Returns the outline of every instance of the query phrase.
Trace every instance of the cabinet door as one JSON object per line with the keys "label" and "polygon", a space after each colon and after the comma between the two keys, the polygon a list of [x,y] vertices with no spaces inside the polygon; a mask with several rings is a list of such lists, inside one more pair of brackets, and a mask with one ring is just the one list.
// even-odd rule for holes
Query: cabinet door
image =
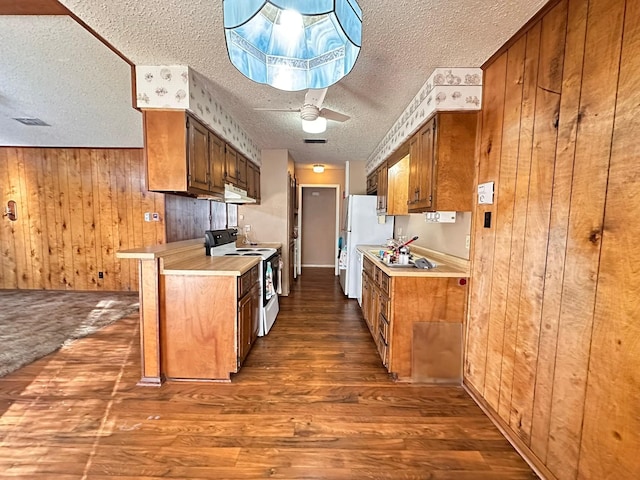
{"label": "cabinet door", "polygon": [[367,176],[367,194],[371,195],[373,194],[377,194],[377,171],[374,171]]}
{"label": "cabinet door", "polygon": [[256,198],[255,187],[255,179],[254,172],[255,168],[252,162],[246,162],[247,180],[247,185],[246,189],[247,191],[247,195],[252,198]]}
{"label": "cabinet door", "polygon": [[363,270],[362,279],[362,310],[363,316],[368,325],[369,322],[370,313],[371,291],[371,283],[369,275]]}
{"label": "cabinet door", "polygon": [[247,158],[240,154],[237,154],[237,162],[236,166],[237,170],[237,186],[243,189],[247,189],[247,165],[248,163]]}
{"label": "cabinet door", "polygon": [[432,208],[433,190],[433,169],[435,157],[435,128],[436,122],[435,117],[426,123],[417,134],[417,138],[410,144],[411,160],[410,158],[409,199],[409,211],[415,213],[427,211]]}
{"label": "cabinet door", "polygon": [[237,152],[230,146],[226,144],[225,165],[225,181],[234,184],[232,185],[237,185],[238,178],[237,175]]}
{"label": "cabinet door", "polygon": [[208,130],[200,123],[191,117],[187,117],[188,143],[188,188],[206,191],[209,191],[209,151]]}
{"label": "cabinet door", "polygon": [[386,161],[378,168],[377,173],[377,210],[378,214],[385,214],[387,209],[387,195],[388,175],[388,171]]}
{"label": "cabinet door", "polygon": [[238,367],[242,364],[250,350],[252,343],[253,315],[254,307],[254,302],[251,290],[238,303]]}
{"label": "cabinet door", "polygon": [[388,168],[387,201],[387,215],[408,215],[408,193],[409,165],[410,161],[408,156],[406,156]]}
{"label": "cabinet door", "polygon": [[215,135],[209,132],[209,151],[210,173],[210,191],[222,193],[224,189],[225,156],[225,143]]}
{"label": "cabinet door", "polygon": [[260,167],[256,166],[254,166],[254,188],[256,203],[260,204],[261,194],[261,189],[260,185],[261,177]]}
{"label": "cabinet door", "polygon": [[435,118],[426,124],[424,128],[420,130],[420,152],[419,156],[420,160],[419,165],[418,179],[419,185],[419,195],[417,207],[426,209],[431,207],[432,202],[433,184],[434,145],[435,135]]}
{"label": "cabinet door", "polygon": [[409,145],[409,167],[408,190],[408,199],[407,204],[410,212],[418,201],[419,197],[419,176],[418,171],[420,160],[420,132],[418,132],[410,138]]}

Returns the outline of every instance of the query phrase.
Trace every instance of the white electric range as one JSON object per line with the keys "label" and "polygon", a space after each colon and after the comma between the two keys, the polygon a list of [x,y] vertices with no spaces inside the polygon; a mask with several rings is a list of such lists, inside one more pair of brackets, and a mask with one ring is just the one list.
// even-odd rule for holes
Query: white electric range
{"label": "white electric range", "polygon": [[278,295],[281,291],[281,276],[282,264],[279,252],[274,248],[250,247],[236,247],[237,229],[226,229],[222,230],[205,231],[205,247],[209,256],[259,256],[262,260],[259,265],[259,276],[260,290],[262,299],[260,311],[260,324],[258,336],[264,336],[269,332],[275,322],[279,310]]}

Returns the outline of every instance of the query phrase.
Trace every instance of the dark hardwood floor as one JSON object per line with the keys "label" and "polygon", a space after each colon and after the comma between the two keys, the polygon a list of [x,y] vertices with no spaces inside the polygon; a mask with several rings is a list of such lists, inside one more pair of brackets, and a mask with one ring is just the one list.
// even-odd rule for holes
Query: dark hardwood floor
{"label": "dark hardwood floor", "polygon": [[228,384],[200,384],[170,383],[159,388],[135,386],[140,374],[137,317],[129,317],[5,377],[0,379],[0,478],[49,479],[140,479],[163,478],[186,479],[440,479],[461,480],[538,478],[461,388],[412,385],[393,383],[382,366],[356,300],[345,300],[331,269],[306,269],[296,282],[292,295],[281,299],[280,315],[270,334],[257,342],[241,372]]}

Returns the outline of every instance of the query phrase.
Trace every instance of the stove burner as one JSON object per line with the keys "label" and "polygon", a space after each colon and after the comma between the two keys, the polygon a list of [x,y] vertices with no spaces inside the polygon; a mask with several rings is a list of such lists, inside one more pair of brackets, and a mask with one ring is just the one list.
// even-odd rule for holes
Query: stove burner
{"label": "stove burner", "polygon": [[223,256],[239,256],[242,254],[236,253],[227,253]]}
{"label": "stove burner", "polygon": [[241,252],[247,252],[254,251],[254,249],[246,248],[240,248],[236,249],[236,251]]}
{"label": "stove burner", "polygon": [[261,256],[263,255],[257,252],[247,252],[249,253],[244,253],[241,255],[246,256]]}

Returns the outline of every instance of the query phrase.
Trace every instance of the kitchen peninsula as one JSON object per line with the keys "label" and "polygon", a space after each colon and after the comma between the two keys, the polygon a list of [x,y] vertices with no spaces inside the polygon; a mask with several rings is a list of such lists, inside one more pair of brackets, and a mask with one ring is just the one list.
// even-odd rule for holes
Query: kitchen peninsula
{"label": "kitchen peninsula", "polygon": [[462,370],[463,323],[466,310],[467,288],[469,273],[469,261],[416,246],[411,251],[428,259],[437,266],[430,269],[421,269],[411,266],[389,265],[381,261],[378,253],[381,247],[361,245],[356,248],[363,254],[362,289],[362,307],[363,315],[377,348],[382,362],[390,374],[400,381],[423,383],[439,383],[462,384]]}
{"label": "kitchen peninsula", "polygon": [[[117,252],[117,258],[139,260],[139,272],[141,352],[142,377],[138,385],[160,385],[166,380],[213,381],[229,381],[231,373],[237,373],[256,339],[260,320],[260,256],[206,256],[203,238],[183,241]],[[265,244],[258,247],[279,249],[281,244]]]}

